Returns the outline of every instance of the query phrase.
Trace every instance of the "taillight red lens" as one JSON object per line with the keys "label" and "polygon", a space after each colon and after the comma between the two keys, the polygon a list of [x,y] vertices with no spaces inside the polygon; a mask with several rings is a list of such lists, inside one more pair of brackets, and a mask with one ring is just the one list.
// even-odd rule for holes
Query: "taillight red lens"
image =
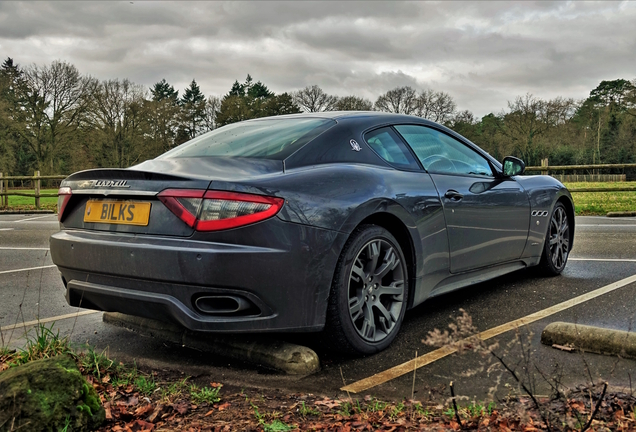
{"label": "taillight red lens", "polygon": [[194,227],[197,221],[196,216],[197,216],[200,203],[205,191],[201,190],[183,190],[170,189],[162,191],[158,194],[158,198],[162,201],[164,205],[189,226]]}
{"label": "taillight red lens", "polygon": [[243,193],[219,191],[179,190],[172,189],[161,192],[158,197],[171,211],[187,224],[199,231],[213,231],[234,228],[265,220],[277,214],[284,204],[284,199]]}
{"label": "taillight red lens", "polygon": [[69,187],[60,187],[58,191],[58,200],[57,204],[58,212],[58,221],[62,221],[63,214],[70,199],[72,195],[72,189]]}
{"label": "taillight red lens", "polygon": [[250,224],[267,219],[277,214],[284,204],[284,199],[280,198],[232,192],[214,191],[207,191],[204,197],[197,227],[198,231],[210,231],[228,229]]}

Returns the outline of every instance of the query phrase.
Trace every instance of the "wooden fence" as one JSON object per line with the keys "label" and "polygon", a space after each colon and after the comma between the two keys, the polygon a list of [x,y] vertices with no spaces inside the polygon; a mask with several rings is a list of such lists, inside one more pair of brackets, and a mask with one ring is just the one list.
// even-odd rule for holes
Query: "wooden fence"
{"label": "wooden fence", "polygon": [[[57,197],[57,193],[41,193],[41,180],[62,180],[66,178],[66,175],[54,175],[44,176],[40,175],[40,171],[35,171],[33,176],[11,176],[3,177],[3,173],[0,173],[0,208],[5,208],[9,207],[8,196],[15,196],[34,197],[36,209],[40,209],[40,198],[45,197]],[[585,165],[549,166],[547,158],[541,161],[541,166],[530,166],[526,167],[526,172],[540,172],[544,175],[549,175],[549,171],[588,170],[613,169],[632,169],[636,168],[636,164],[607,164]],[[621,192],[636,191],[635,187],[613,187],[611,188],[573,188],[569,190],[572,192]],[[27,180],[33,181],[34,189],[34,193],[28,193],[9,190],[9,181],[22,181]]]}
{"label": "wooden fence", "polygon": [[[535,172],[540,171],[542,175],[549,175],[549,171],[589,170],[614,169],[632,169],[636,168],[636,164],[600,164],[578,165],[571,165],[549,166],[548,160],[547,158],[542,160],[540,166],[527,166],[525,172]],[[570,192],[625,192],[636,191],[636,188],[624,186],[626,187],[598,188],[570,188]]]}
{"label": "wooden fence", "polygon": [[[40,175],[40,171],[35,171],[33,176],[10,176],[4,177],[2,172],[0,175],[0,207],[5,208],[9,207],[9,196],[16,196],[33,197],[35,200],[35,205],[37,209],[41,209],[40,198],[45,197],[58,197],[57,193],[41,193],[41,180],[63,180],[68,176],[62,175],[44,176]],[[24,180],[29,180],[33,181],[34,193],[28,193],[17,191],[9,191],[9,181],[22,181]]]}

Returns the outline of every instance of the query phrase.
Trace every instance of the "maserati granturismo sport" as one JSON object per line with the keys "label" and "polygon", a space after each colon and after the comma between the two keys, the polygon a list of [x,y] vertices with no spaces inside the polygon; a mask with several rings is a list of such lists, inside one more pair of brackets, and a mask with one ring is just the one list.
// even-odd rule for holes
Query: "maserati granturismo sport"
{"label": "maserati granturismo sport", "polygon": [[550,176],[524,176],[524,162],[509,156],[500,163],[476,145],[444,126],[416,117],[375,112],[326,112],[263,118],[223,126],[183,144],[154,159],[126,169],[98,169],[76,172],[61,183],[58,200],[60,228],[50,239],[51,254],[62,275],[69,305],[105,311],[112,311],[179,323],[190,330],[208,332],[323,332],[324,340],[337,350],[368,355],[386,348],[397,335],[406,311],[429,298],[525,268],[536,267],[541,273],[557,275],[564,269],[574,241],[574,210],[571,195],[561,183]]}

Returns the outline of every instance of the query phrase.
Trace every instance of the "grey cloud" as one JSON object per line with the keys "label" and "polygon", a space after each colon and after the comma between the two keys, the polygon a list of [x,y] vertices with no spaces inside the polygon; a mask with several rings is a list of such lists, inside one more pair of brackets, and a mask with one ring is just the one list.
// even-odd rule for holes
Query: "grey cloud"
{"label": "grey cloud", "polygon": [[46,63],[59,58],[74,64],[84,73],[103,79],[124,77],[148,86],[163,78],[182,90],[194,77],[206,94],[225,94],[235,79],[243,80],[248,72],[278,93],[316,84],[337,95],[355,94],[375,100],[378,95],[400,84],[446,91],[456,98],[460,109],[471,109],[479,116],[505,108],[507,101],[527,92],[546,98],[561,96],[583,98],[603,79],[632,78],[636,75],[636,3],[623,2],[246,2],[96,2],[0,3],[0,56],[12,56],[19,64]]}

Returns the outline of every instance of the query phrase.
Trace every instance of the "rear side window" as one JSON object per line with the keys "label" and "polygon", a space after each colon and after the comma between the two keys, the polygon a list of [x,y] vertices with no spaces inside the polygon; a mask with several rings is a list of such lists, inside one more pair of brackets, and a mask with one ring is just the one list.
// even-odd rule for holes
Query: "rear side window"
{"label": "rear side window", "polygon": [[267,119],[236,123],[225,126],[200,136],[177,147],[158,157],[159,159],[185,157],[226,156],[283,160],[325,131],[336,124],[335,120],[328,119],[306,118]]}
{"label": "rear side window", "polygon": [[384,127],[367,133],[364,137],[369,146],[383,159],[392,165],[398,168],[413,169],[420,169],[415,159],[397,134],[389,127]]}

